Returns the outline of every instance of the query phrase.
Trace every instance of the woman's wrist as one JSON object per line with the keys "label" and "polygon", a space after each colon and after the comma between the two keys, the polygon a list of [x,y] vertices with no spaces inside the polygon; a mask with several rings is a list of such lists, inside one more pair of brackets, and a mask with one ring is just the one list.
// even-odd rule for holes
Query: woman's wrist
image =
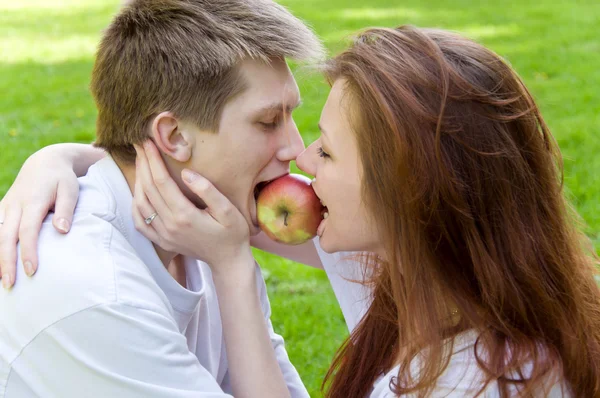
{"label": "woman's wrist", "polygon": [[290,397],[289,393],[269,336],[268,325],[264,315],[256,279],[256,263],[251,255],[231,259],[227,262],[222,264],[230,272],[213,275],[217,293],[227,352],[232,390],[235,397]]}
{"label": "woman's wrist", "polygon": [[54,164],[59,163],[65,165],[67,169],[71,170],[79,177],[85,175],[89,167],[106,156],[106,154],[102,149],[96,148],[89,144],[67,143],[60,143],[47,146],[41,149],[30,157],[27,161],[41,162],[45,164],[50,163]]}
{"label": "woman's wrist", "polygon": [[103,149],[95,147],[90,144],[70,144],[73,146],[69,150],[73,155],[72,159],[73,169],[77,176],[81,176],[87,174],[89,167],[105,157],[107,154]]}
{"label": "woman's wrist", "polygon": [[233,257],[223,259],[220,264],[214,264],[217,266],[211,267],[215,286],[218,292],[228,292],[232,291],[239,292],[250,292],[256,290],[256,264],[251,252],[246,253]]}

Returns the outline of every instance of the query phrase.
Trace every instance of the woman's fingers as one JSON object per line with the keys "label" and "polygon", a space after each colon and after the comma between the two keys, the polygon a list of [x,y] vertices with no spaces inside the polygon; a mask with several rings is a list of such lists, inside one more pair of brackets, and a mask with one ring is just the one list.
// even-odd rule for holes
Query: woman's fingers
{"label": "woman's fingers", "polygon": [[79,192],[79,185],[77,180],[71,179],[59,182],[56,197],[56,203],[54,207],[53,224],[56,230],[64,234],[68,233],[71,227],[76,205],[77,205]]}
{"label": "woman's fingers", "polygon": [[38,265],[37,246],[38,248],[38,239],[43,221],[48,213],[49,209],[49,204],[43,205],[31,205],[24,208],[22,212],[18,238],[20,242],[21,252],[21,258],[25,272],[28,276],[32,276],[36,272]]}
{"label": "woman's fingers", "polygon": [[142,148],[136,146],[136,150],[138,154],[136,160],[136,185],[140,184],[142,190],[145,195],[135,195],[141,199],[148,199],[148,200],[156,212],[160,214],[165,220],[170,218],[172,216],[172,212],[159,191]]}
{"label": "woman's fingers", "polygon": [[15,281],[17,255],[16,248],[18,236],[19,226],[21,218],[21,207],[6,207],[3,222],[0,227],[0,268],[2,275],[2,286],[6,289],[12,287]]}
{"label": "woman's fingers", "polygon": [[[146,151],[139,147],[135,147],[138,154],[137,161],[136,183],[134,190],[134,218],[136,227],[142,234],[165,250],[195,257],[203,260],[217,263],[225,256],[231,256],[249,247],[248,225],[238,209],[209,181],[196,173],[186,170],[183,174],[189,189],[207,205],[206,210],[200,210],[183,194],[175,181],[168,172],[154,146],[149,142]],[[155,217],[148,219],[155,213]]]}
{"label": "woman's fingers", "polygon": [[153,213],[149,213],[146,217],[142,211],[138,206],[132,206],[132,213],[136,229],[141,233],[148,239],[158,245],[162,247],[162,242],[160,237],[152,225],[153,223],[159,224],[158,217],[154,219],[150,225],[146,224],[145,219]]}
{"label": "woman's fingers", "polygon": [[[41,200],[37,203],[25,207],[22,212],[18,238],[21,246],[21,257],[24,268],[27,275],[31,276],[36,272],[38,265],[38,258],[37,253],[38,239],[42,224],[53,203],[50,199],[45,202]],[[67,180],[59,183],[57,189],[56,196],[55,213],[53,217],[53,224],[56,230],[65,234],[70,230],[75,207],[77,203],[79,188],[76,180]],[[52,195],[47,198],[53,198]]]}
{"label": "woman's fingers", "polygon": [[[141,150],[141,159],[144,167],[148,167],[157,191],[166,205],[171,209],[172,213],[176,214],[190,211],[190,207],[195,207],[184,195],[177,184],[170,175],[158,150],[151,140],[147,140]],[[151,203],[153,198],[149,196]]]}
{"label": "woman's fingers", "polygon": [[196,173],[188,169],[183,169],[182,176],[186,184],[194,194],[196,194],[207,206],[205,211],[220,224],[226,227],[231,226],[243,218],[238,209],[234,207],[232,203],[207,179]]}
{"label": "woman's fingers", "polygon": [[161,246],[165,250],[169,249],[167,240],[169,236],[164,216],[151,204],[144,192],[140,181],[136,180],[134,191],[133,215],[135,228],[153,242]]}

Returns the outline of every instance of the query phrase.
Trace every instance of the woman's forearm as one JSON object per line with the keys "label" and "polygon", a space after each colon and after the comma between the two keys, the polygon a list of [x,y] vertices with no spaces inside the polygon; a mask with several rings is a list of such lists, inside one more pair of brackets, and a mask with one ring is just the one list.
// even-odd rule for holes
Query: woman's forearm
{"label": "woman's forearm", "polygon": [[48,146],[42,149],[32,156],[49,156],[52,158],[60,158],[72,165],[72,169],[78,177],[85,175],[89,167],[106,156],[106,152],[104,150],[94,147],[90,144],[66,143],[61,143]]}
{"label": "woman's forearm", "polygon": [[[261,308],[254,272],[244,272],[228,278],[215,277],[215,284],[217,291],[226,346],[230,377],[233,393],[236,398],[272,397],[277,398],[291,396],[276,358],[269,334],[266,320]],[[254,265],[254,259],[247,259],[241,261],[249,261]],[[249,269],[240,265],[239,269]]]}

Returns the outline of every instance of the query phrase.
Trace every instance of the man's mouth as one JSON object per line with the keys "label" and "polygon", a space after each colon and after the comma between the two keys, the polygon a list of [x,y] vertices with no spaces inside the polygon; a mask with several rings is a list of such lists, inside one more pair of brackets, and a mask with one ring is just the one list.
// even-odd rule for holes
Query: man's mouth
{"label": "man's mouth", "polygon": [[267,186],[271,182],[288,174],[289,173],[285,173],[276,176],[267,180],[262,181],[257,183],[254,188],[254,196],[255,200],[259,198],[258,197],[262,189]]}
{"label": "man's mouth", "polygon": [[254,197],[256,201],[262,189],[272,181],[273,180],[267,180],[269,181],[265,181],[257,183],[254,188]]}
{"label": "man's mouth", "polygon": [[274,180],[266,180],[260,182],[256,184],[253,190],[254,206],[253,205],[254,208],[250,210],[250,214],[251,220],[253,225],[258,228],[259,227],[257,215],[257,207],[258,197],[262,189],[269,184],[269,183]]}

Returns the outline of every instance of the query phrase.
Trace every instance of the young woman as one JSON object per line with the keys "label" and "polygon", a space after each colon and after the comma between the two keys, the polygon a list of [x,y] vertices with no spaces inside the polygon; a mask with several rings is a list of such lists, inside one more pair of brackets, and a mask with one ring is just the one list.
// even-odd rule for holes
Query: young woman
{"label": "young woman", "polygon": [[[351,335],[338,352],[325,379],[327,397],[453,396],[518,397],[600,397],[600,291],[594,279],[598,261],[587,238],[576,227],[577,216],[563,197],[560,152],[530,93],[513,70],[498,55],[471,41],[450,32],[407,27],[365,30],[350,48],[327,63],[323,70],[333,86],[320,120],[321,137],[296,159],[300,169],[314,176],[313,187],[328,210],[314,243],[351,329]],[[160,215],[171,234],[148,226],[140,229],[148,237],[193,254],[207,236],[201,225],[177,224],[174,217]],[[150,177],[141,182],[145,198],[138,202],[138,218],[146,215],[157,197],[184,202],[181,192],[156,188],[151,174],[162,167],[157,151],[150,145],[138,158],[140,172]],[[365,301],[356,300],[362,292],[351,279],[360,279],[370,295]],[[32,203],[39,208],[47,205],[13,195],[9,199],[14,203]],[[74,156],[74,169],[85,169],[89,164]],[[74,173],[58,170],[62,180],[72,179]],[[26,180],[37,180],[35,171],[29,171]],[[51,154],[37,155],[52,163]],[[44,187],[51,198],[56,188]],[[280,248],[272,251],[285,255],[291,254]],[[219,203],[207,211],[218,213]],[[232,231],[231,241],[240,238]]]}

